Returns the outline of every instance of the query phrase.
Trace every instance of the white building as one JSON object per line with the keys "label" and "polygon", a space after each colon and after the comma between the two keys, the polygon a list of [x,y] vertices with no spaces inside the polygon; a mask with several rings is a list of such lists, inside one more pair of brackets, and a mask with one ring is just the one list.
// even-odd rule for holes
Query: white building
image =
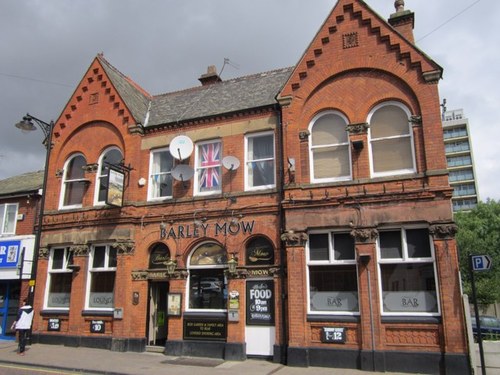
{"label": "white building", "polygon": [[449,173],[449,181],[454,190],[452,201],[454,212],[473,209],[477,204],[479,198],[478,193],[477,182],[474,164],[472,145],[470,137],[469,124],[468,119],[464,116],[463,109],[457,109],[444,112],[442,122],[444,135],[445,151]]}

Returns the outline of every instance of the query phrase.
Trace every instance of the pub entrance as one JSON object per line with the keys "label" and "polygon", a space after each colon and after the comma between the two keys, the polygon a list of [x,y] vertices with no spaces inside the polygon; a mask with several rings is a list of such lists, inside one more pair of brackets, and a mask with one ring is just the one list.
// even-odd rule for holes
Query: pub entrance
{"label": "pub entrance", "polygon": [[155,282],[151,281],[149,287],[149,297],[147,333],[147,341],[149,346],[164,346],[166,341],[168,332],[167,309],[167,297],[169,289],[169,285],[168,282]]}

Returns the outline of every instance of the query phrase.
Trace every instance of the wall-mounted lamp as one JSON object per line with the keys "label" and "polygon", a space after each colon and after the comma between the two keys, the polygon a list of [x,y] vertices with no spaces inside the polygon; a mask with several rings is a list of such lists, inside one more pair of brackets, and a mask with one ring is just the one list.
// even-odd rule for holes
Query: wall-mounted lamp
{"label": "wall-mounted lamp", "polygon": [[230,275],[235,275],[237,272],[237,268],[238,262],[236,257],[235,257],[233,253],[231,259],[229,259],[227,263],[228,267],[228,271]]}
{"label": "wall-mounted lamp", "polygon": [[166,267],[167,271],[167,274],[170,276],[172,276],[175,272],[177,264],[177,262],[171,258],[169,258],[169,260],[165,262]]}
{"label": "wall-mounted lamp", "polygon": [[193,214],[193,224],[196,226],[200,226],[205,222],[207,221],[207,218],[204,216],[197,219],[196,216],[198,212],[202,212],[204,210],[195,210],[195,212]]}
{"label": "wall-mounted lamp", "polygon": [[358,261],[359,263],[364,265],[368,264],[371,258],[371,255],[369,254],[358,254]]}
{"label": "wall-mounted lamp", "polygon": [[73,270],[71,271],[76,272],[80,270],[80,266],[78,265],[73,264],[69,264],[68,266],[67,264],[67,268]]}
{"label": "wall-mounted lamp", "polygon": [[362,149],[363,149],[364,145],[363,140],[357,140],[352,142],[352,147],[353,145],[354,150],[358,151]]}

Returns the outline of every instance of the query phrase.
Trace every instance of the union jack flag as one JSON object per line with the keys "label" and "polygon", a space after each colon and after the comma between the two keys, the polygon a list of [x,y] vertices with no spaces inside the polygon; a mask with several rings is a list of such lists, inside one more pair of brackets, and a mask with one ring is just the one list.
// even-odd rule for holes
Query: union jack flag
{"label": "union jack flag", "polygon": [[210,143],[201,145],[201,160],[200,164],[202,168],[200,179],[200,188],[206,190],[216,190],[220,185],[220,154],[221,144],[218,142],[214,143]]}

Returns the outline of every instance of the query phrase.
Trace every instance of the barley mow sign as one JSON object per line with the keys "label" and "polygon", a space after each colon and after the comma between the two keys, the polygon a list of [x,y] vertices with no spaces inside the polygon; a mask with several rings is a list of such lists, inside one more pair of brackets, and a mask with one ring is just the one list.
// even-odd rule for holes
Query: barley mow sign
{"label": "barley mow sign", "polygon": [[160,239],[169,239],[192,238],[207,237],[230,236],[228,235],[235,236],[240,234],[247,235],[251,235],[254,227],[255,221],[245,221],[225,223],[217,223],[213,224],[207,223],[171,226],[170,228],[161,228],[160,235]]}

